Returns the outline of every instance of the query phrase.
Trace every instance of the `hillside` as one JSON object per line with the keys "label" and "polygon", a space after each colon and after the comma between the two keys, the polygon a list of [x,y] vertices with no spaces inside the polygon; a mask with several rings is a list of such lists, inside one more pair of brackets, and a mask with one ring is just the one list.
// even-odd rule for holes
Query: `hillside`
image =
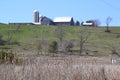
{"label": "hillside", "polygon": [[[42,40],[47,41],[47,43],[52,42],[50,41],[55,41],[59,42],[59,40],[55,35],[55,31],[57,27],[55,26],[44,26],[24,25],[19,26],[17,25],[5,25],[1,24],[0,27],[0,35],[2,36],[2,40],[7,41],[9,41],[11,44],[0,45],[1,49],[11,49],[18,50],[16,49],[23,50],[30,50],[35,51],[37,50],[36,47],[38,43]],[[91,54],[109,55],[113,49],[120,53],[120,27],[110,27],[111,32],[109,33],[103,32],[105,31],[105,27],[74,27],[70,26],[72,27],[65,27],[65,33],[63,40],[65,41],[69,41],[69,40],[73,41],[74,45],[73,50],[79,50],[79,39],[78,34],[81,30],[85,30],[90,33],[90,35],[87,41],[87,43],[85,43],[85,47],[89,52]]]}

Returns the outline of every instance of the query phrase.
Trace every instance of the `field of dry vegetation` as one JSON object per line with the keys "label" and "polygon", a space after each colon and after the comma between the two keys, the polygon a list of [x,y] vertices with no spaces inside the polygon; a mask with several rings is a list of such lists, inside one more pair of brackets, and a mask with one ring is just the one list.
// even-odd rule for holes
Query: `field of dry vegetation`
{"label": "field of dry vegetation", "polygon": [[1,64],[0,67],[0,80],[120,80],[120,68],[119,63],[117,64],[111,64],[109,59],[111,58],[107,57],[98,57],[100,58],[94,57],[82,57],[69,56],[65,57],[52,57],[54,58],[48,57],[40,57],[25,59],[24,57],[24,63],[20,64]]}

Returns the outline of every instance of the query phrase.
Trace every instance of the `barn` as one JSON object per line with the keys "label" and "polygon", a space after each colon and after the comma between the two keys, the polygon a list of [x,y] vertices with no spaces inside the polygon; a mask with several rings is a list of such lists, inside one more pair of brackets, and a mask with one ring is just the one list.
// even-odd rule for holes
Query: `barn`
{"label": "barn", "polygon": [[54,20],[54,24],[58,26],[74,26],[74,22],[73,17],[56,17]]}
{"label": "barn", "polygon": [[54,25],[54,24],[53,20],[49,18],[44,16],[45,17],[40,17],[40,24],[43,25]]}

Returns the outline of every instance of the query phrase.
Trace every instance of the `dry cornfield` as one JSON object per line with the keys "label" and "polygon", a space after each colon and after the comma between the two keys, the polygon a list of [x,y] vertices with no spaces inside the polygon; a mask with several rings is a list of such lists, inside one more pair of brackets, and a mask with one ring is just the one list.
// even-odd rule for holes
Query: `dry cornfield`
{"label": "dry cornfield", "polygon": [[18,65],[14,64],[1,64],[0,67],[0,80],[120,80],[120,68],[119,64],[102,63],[92,62],[83,62],[77,61],[73,58],[72,57],[68,57],[61,60],[43,58],[38,60],[39,59],[30,60],[32,59],[27,59],[27,61],[23,64]]}

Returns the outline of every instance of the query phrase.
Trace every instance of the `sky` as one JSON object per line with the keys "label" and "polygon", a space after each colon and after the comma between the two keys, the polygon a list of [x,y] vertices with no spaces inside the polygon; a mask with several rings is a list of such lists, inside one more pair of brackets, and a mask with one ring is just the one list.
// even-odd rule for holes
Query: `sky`
{"label": "sky", "polygon": [[81,22],[84,21],[97,19],[100,20],[102,26],[106,25],[106,18],[110,16],[112,19],[111,23],[109,24],[112,26],[120,26],[120,0],[1,0],[0,3],[0,22],[3,23],[21,22],[33,22],[33,12],[34,10],[38,10],[40,14],[40,15],[50,17],[48,18],[54,19],[56,17],[68,17],[72,16],[75,22],[77,20]]}

